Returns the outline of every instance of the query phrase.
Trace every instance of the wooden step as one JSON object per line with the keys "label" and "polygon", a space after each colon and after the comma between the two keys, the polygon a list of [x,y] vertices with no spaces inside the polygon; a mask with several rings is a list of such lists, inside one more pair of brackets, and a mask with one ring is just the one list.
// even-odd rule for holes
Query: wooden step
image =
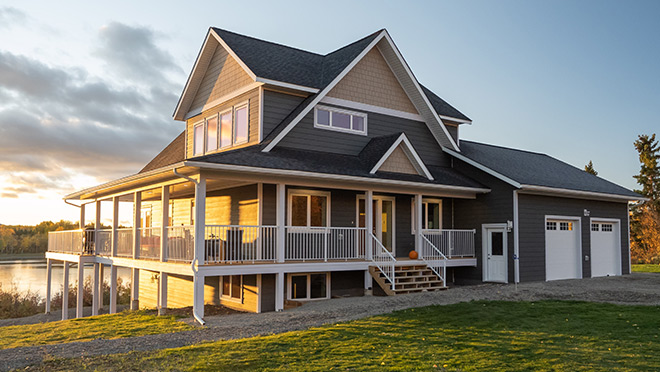
{"label": "wooden step", "polygon": [[376,266],[370,266],[369,271],[372,276],[378,285],[387,295],[442,290],[447,289],[440,277],[428,267],[424,265],[404,265],[400,266],[395,266],[394,281],[395,281],[394,290],[392,290],[392,284]]}

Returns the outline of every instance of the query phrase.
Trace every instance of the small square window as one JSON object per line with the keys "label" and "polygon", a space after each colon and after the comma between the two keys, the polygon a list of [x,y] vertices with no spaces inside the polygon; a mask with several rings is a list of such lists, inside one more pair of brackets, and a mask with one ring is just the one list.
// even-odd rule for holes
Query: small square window
{"label": "small square window", "polygon": [[327,126],[331,125],[330,124],[330,111],[321,109],[317,109],[317,124]]}
{"label": "small square window", "polygon": [[602,224],[602,231],[605,232],[612,232],[613,230],[613,225],[611,224]]}
{"label": "small square window", "polygon": [[573,229],[573,223],[571,222],[560,222],[560,230],[563,231],[572,231]]}
{"label": "small square window", "polygon": [[333,112],[332,115],[332,125],[335,127],[345,129],[351,129],[351,116],[348,114],[337,112]]}
{"label": "small square window", "polygon": [[352,129],[356,131],[363,132],[364,130],[364,118],[360,116],[353,116]]}
{"label": "small square window", "polygon": [[591,231],[597,232],[601,230],[599,228],[600,226],[600,225],[596,223],[592,223],[591,226]]}
{"label": "small square window", "polygon": [[557,226],[556,222],[553,222],[549,221],[547,222],[546,223],[546,230],[557,230]]}

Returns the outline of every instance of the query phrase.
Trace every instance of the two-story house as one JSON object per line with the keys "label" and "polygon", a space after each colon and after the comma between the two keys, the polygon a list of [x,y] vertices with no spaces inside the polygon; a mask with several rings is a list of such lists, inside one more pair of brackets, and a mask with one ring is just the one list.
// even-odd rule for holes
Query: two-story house
{"label": "two-story house", "polygon": [[[446,288],[447,283],[536,281],[624,274],[630,273],[628,203],[641,197],[631,191],[542,154],[460,140],[460,127],[472,121],[419,82],[387,32],[383,29],[328,54],[322,55],[213,28],[208,32],[173,115],[186,129],[138,173],[65,196],[65,200],[80,203],[82,222],[86,204],[96,203],[96,230],[57,232],[49,234],[48,291],[50,295],[50,269],[54,261],[64,261],[66,286],[70,263],[78,263],[80,283],[83,264],[94,264],[94,314],[103,305],[99,287],[105,266],[112,271],[110,312],[116,311],[116,269],[124,266],[132,269],[132,306],[169,307],[193,306],[195,317],[203,323],[205,302],[255,312],[283,310],[287,301],[306,301],[335,297],[437,290]],[[132,228],[118,228],[118,209],[124,203],[134,208]],[[103,201],[112,206],[114,221],[111,229],[100,229],[100,210]],[[78,316],[82,316],[82,301],[78,302]]]}

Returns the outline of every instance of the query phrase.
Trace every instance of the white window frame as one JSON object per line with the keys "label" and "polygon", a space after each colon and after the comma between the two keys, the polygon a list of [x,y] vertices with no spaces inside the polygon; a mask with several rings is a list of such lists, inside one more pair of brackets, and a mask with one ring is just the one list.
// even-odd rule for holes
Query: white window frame
{"label": "white window frame", "polygon": [[[362,135],[366,136],[368,132],[367,128],[368,122],[368,115],[365,113],[353,111],[326,106],[321,105],[317,105],[314,109],[314,127],[316,128],[340,132],[347,133]],[[332,124],[332,113],[335,112],[350,115],[350,121],[351,129],[335,127]],[[329,125],[318,124],[318,109],[324,110],[330,112]],[[360,131],[352,129],[353,125],[353,116],[358,116],[363,118],[364,123],[364,127],[363,131]]]}
{"label": "white window frame", "polygon": [[[243,275],[236,275],[240,278],[239,291],[239,297],[237,298],[231,296],[231,292],[233,287],[231,282],[231,278],[235,275],[221,275],[220,278],[220,295],[221,299],[238,303],[243,303]],[[226,296],[223,292],[225,276],[228,276],[230,279],[230,294]]]}
{"label": "white window frame", "polygon": [[[303,228],[304,227],[315,228],[310,225],[311,221],[311,195],[320,196],[325,196],[327,201],[326,210],[326,226],[322,227],[331,227],[331,193],[327,191],[314,190],[300,189],[289,189],[287,199],[287,226]],[[307,226],[292,226],[292,200],[294,195],[299,196],[307,196]]]}
{"label": "white window frame", "polygon": [[[214,114],[210,115],[199,121],[193,124],[193,156],[201,156],[218,152],[238,146],[246,144],[250,142],[250,101],[246,100]],[[245,141],[237,142],[236,139],[236,110],[246,108],[247,124],[247,133]],[[231,137],[229,145],[222,146],[221,141],[221,130],[222,126],[221,119],[223,114],[226,114],[231,112]],[[208,151],[207,149],[208,141],[208,124],[207,126],[208,119],[217,118],[217,130],[216,137],[217,149]],[[196,140],[195,136],[196,128],[202,125],[203,138],[201,139],[203,144],[203,149],[201,153],[196,153]]]}
{"label": "white window frame", "polygon": [[[439,204],[439,210],[440,208],[439,217],[439,222],[440,228],[432,230],[442,230],[443,222],[443,206],[442,199],[432,198],[422,198],[422,208],[426,211],[428,216],[428,204]],[[416,199],[412,198],[411,203],[411,234],[415,235],[416,231],[415,225],[416,226],[415,200]],[[422,230],[428,230],[427,220],[422,220]]]}
{"label": "white window frame", "polygon": [[[204,154],[207,154],[217,152],[219,149],[219,132],[220,126],[218,113],[205,117],[203,122],[204,128]],[[208,144],[208,120],[216,117],[216,149],[212,150],[207,150]]]}
{"label": "white window frame", "polygon": [[[249,100],[240,103],[232,107],[233,112],[232,115],[232,146],[235,146],[247,143],[249,142],[250,134],[250,119]],[[236,136],[237,132],[236,129],[237,128],[236,121],[236,111],[244,107],[246,110],[247,128],[246,140],[241,142],[236,142]]]}
{"label": "white window frame", "polygon": [[[206,123],[205,119],[193,124],[193,156],[201,156],[205,154],[206,144]],[[202,127],[202,151],[203,152],[199,153],[196,152],[197,144],[196,131],[197,127],[201,127],[200,126]]]}
{"label": "white window frame", "polygon": [[[331,272],[308,272],[306,273],[292,273],[287,275],[287,299],[295,301],[313,301],[329,299],[331,294]],[[315,275],[318,274],[326,274],[326,296],[318,298],[311,298],[311,275]],[[306,298],[301,299],[296,297],[296,299],[292,298],[292,276],[306,276],[307,278]]]}
{"label": "white window frame", "polygon": [[[234,121],[233,108],[229,108],[222,111],[217,114],[218,118],[218,150],[222,150],[231,148],[234,144],[233,140],[234,138]],[[222,126],[221,121],[222,115],[229,113],[231,117],[231,128],[230,141],[229,145],[222,146],[221,141],[221,130]],[[249,119],[248,122],[249,124]]]}

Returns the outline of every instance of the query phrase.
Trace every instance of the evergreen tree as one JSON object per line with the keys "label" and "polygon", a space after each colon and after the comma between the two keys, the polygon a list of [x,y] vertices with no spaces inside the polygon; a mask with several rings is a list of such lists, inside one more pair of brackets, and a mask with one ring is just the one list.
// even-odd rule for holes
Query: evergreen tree
{"label": "evergreen tree", "polygon": [[594,175],[598,176],[598,172],[594,169],[592,161],[590,160],[588,164],[586,165],[584,170],[588,173]]}
{"label": "evergreen tree", "polygon": [[641,165],[640,174],[633,176],[642,187],[642,190],[635,190],[651,200],[649,201],[656,210],[660,209],[660,180],[660,169],[658,163],[660,159],[660,147],[655,134],[650,136],[641,134],[634,144],[639,154],[639,158]]}
{"label": "evergreen tree", "polygon": [[636,203],[631,207],[631,256],[639,262],[656,263],[660,260],[660,245],[657,240],[660,235],[660,193],[660,168],[659,164],[660,156],[660,146],[654,135],[640,135],[634,143],[635,147],[639,154],[640,165],[640,173],[634,177],[642,188],[636,191],[650,200]]}

